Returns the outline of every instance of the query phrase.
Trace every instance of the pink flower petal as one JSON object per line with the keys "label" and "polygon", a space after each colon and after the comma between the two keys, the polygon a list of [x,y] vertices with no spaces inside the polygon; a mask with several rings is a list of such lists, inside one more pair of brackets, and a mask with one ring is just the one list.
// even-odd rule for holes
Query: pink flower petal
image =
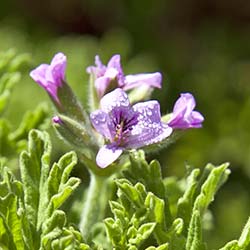
{"label": "pink flower petal", "polygon": [[105,145],[101,148],[100,149],[96,157],[96,162],[99,167],[104,168],[108,167],[111,164],[116,160],[117,160],[120,155],[122,154],[123,150],[124,149],[120,148],[114,146],[110,144],[111,145]]}
{"label": "pink flower petal", "polygon": [[135,88],[142,86],[146,86],[152,88],[161,88],[162,76],[159,72],[154,73],[139,74],[131,75],[127,75],[125,78],[125,80],[126,84],[125,84],[123,89],[126,90],[132,89]]}
{"label": "pink flower petal", "polygon": [[161,121],[160,106],[157,101],[148,101],[146,102],[138,103],[133,106],[134,111],[139,113],[138,119],[138,123],[135,125],[131,131],[131,134],[126,146],[130,148],[137,148],[152,144],[159,142],[169,136],[172,132],[172,128],[166,125],[163,125]]}
{"label": "pink flower petal", "polygon": [[101,108],[104,112],[108,113],[115,107],[129,107],[130,105],[129,100],[127,95],[122,89],[118,88],[113,91],[109,93],[104,96],[103,97],[100,102],[101,106]]}

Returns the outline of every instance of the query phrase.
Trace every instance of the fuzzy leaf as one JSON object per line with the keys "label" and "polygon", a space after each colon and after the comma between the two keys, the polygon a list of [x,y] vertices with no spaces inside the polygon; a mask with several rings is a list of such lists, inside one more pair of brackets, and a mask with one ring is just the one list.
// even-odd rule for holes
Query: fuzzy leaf
{"label": "fuzzy leaf", "polygon": [[21,176],[24,184],[25,200],[25,206],[28,213],[28,217],[31,222],[38,230],[46,219],[50,217],[55,209],[59,208],[62,204],[78,186],[80,182],[78,178],[68,178],[73,167],[76,163],[76,155],[72,152],[66,154],[60,159],[59,163],[54,164],[50,171],[50,158],[51,146],[48,134],[34,130],[29,133],[29,143],[28,152],[24,152],[21,156],[20,164],[21,170]]}
{"label": "fuzzy leaf", "polygon": [[[141,192],[143,188],[142,189],[142,185],[138,183],[136,185],[138,186],[133,186],[128,180],[124,179],[120,179],[116,181],[116,183],[119,188],[122,191],[123,195],[124,193],[128,199],[132,202],[134,206],[139,207],[144,203],[144,199],[146,199],[142,196],[145,196],[145,189],[144,192]],[[140,191],[137,190],[139,187]]]}
{"label": "fuzzy leaf", "polygon": [[170,228],[168,229],[163,238],[160,242],[164,242],[163,241],[165,238],[165,242],[168,242],[170,250],[180,249],[184,249],[185,247],[186,239],[182,233],[183,233],[184,222],[183,221],[181,218],[176,218],[173,222]]}
{"label": "fuzzy leaf", "polygon": [[106,219],[105,221],[107,232],[113,245],[119,249],[131,249],[135,247],[139,247],[145,240],[153,234],[155,234],[157,239],[162,239],[158,242],[164,242],[167,238],[165,230],[165,217],[164,201],[156,196],[151,192],[147,192],[144,185],[141,183],[137,183],[134,185],[125,179],[120,179],[116,181],[118,188],[118,192],[119,202],[110,202],[111,209],[115,217],[115,220],[110,218]]}
{"label": "fuzzy leaf", "polygon": [[39,128],[41,127],[45,127],[46,122],[47,124],[48,110],[48,106],[44,104],[40,104],[34,111],[27,111],[24,116],[18,128],[13,132],[9,135],[9,137],[10,141],[17,142],[24,139],[27,139],[28,134],[31,129]]}
{"label": "fuzzy leaf", "polygon": [[15,50],[14,49],[10,49],[5,52],[1,52],[0,55],[0,72],[8,70],[8,67],[11,62],[15,56],[16,54]]}
{"label": "fuzzy leaf", "polygon": [[219,188],[226,180],[231,171],[226,168],[229,166],[228,162],[217,167],[215,167],[211,164],[209,164],[205,167],[210,171],[210,173],[203,185],[202,185],[200,194],[197,197],[195,201],[193,211],[198,210],[203,214],[205,210],[208,206],[213,200],[215,194]]}
{"label": "fuzzy leaf", "polygon": [[166,225],[170,226],[172,221],[172,216],[170,212],[169,204],[163,180],[161,171],[161,167],[158,161],[154,160],[149,164],[146,162],[144,151],[140,150],[131,152],[130,157],[130,161],[131,163],[127,171],[122,172],[126,178],[134,184],[138,182],[142,183],[145,187],[147,191],[151,192],[160,198],[164,200],[165,205],[164,210],[165,208],[165,221]]}
{"label": "fuzzy leaf", "polygon": [[7,250],[11,249],[16,250],[11,233],[8,228],[7,223],[6,225],[5,219],[1,213],[0,214],[0,247]]}
{"label": "fuzzy leaf", "polygon": [[[123,239],[124,241],[125,236],[123,233],[123,228],[125,228],[125,226],[121,224],[120,220],[119,219],[113,220],[112,218],[108,218],[104,220],[105,225],[107,233],[108,236],[111,242],[114,246],[118,246],[121,244],[123,244]],[[127,223],[126,226],[128,225]]]}
{"label": "fuzzy leaf", "polygon": [[[2,230],[8,232],[8,238],[12,241],[8,244],[15,246],[16,249],[21,249],[19,250],[25,249],[24,246],[24,242],[22,232],[21,218],[17,215],[17,197],[12,193],[11,193],[4,198],[0,198],[0,213],[4,224],[5,230]],[[2,241],[1,237],[0,238]]]}
{"label": "fuzzy leaf", "polygon": [[0,155],[7,156],[11,155],[11,154],[13,150],[13,146],[11,142],[9,140],[8,135],[10,132],[10,125],[8,121],[3,119],[0,119]]}
{"label": "fuzzy leaf", "polygon": [[145,249],[146,250],[168,250],[169,249],[169,245],[170,244],[166,243],[161,245],[157,247],[155,247],[151,246]]}
{"label": "fuzzy leaf", "polygon": [[59,249],[60,250],[86,250],[90,249],[88,245],[84,244],[82,241],[82,237],[80,233],[81,232],[76,231],[73,227],[65,228],[56,227],[53,231],[51,231],[46,235],[43,237],[42,242],[42,246],[39,250],[46,250],[50,249],[55,250]]}
{"label": "fuzzy leaf", "polygon": [[66,217],[64,212],[60,210],[56,210],[49,219],[47,219],[43,226],[43,234],[47,234],[48,233],[57,227],[61,228],[65,226],[66,222]]}
{"label": "fuzzy leaf", "polygon": [[13,245],[19,249],[27,249],[23,246],[28,242],[32,245],[32,237],[30,231],[29,225],[27,223],[27,219],[25,215],[25,212],[23,208],[23,192],[22,183],[16,180],[12,173],[7,167],[2,167],[0,174],[0,180],[3,179],[0,183],[0,212],[2,215],[2,219],[8,229],[9,234],[9,238],[13,239]]}
{"label": "fuzzy leaf", "polygon": [[31,58],[30,54],[26,53],[21,53],[23,54],[20,54],[14,57],[12,61],[9,63],[8,67],[8,71],[10,72],[14,72],[18,71],[23,68],[23,66],[25,67],[30,64],[31,60]]}
{"label": "fuzzy leaf", "polygon": [[139,229],[134,228],[136,227],[130,227],[127,234],[129,238],[128,242],[131,248],[133,245],[134,247],[138,247],[150,236],[154,229],[156,224],[154,223],[145,223],[139,227]]}
{"label": "fuzzy leaf", "polygon": [[240,247],[239,249],[238,242],[237,240],[232,240],[234,241],[229,242],[223,247],[218,250],[242,250]]}
{"label": "fuzzy leaf", "polygon": [[146,160],[145,159],[145,155],[143,151],[139,150],[140,151],[135,151],[130,154],[130,160],[131,164],[128,170],[129,171],[124,171],[124,175],[134,184],[138,182],[140,182],[144,184],[147,190],[152,192],[156,195],[161,198],[165,198],[165,188],[163,183],[160,164],[155,160],[148,164]]}
{"label": "fuzzy leaf", "polygon": [[149,210],[150,215],[149,215],[151,220],[156,222],[161,225],[162,225],[163,229],[165,227],[165,223],[164,225],[165,220],[164,211],[165,211],[164,207],[165,207],[164,201],[160,199],[156,196],[153,193],[149,192],[145,200],[145,205]]}
{"label": "fuzzy leaf", "polygon": [[14,193],[15,195],[20,197],[22,194],[22,184],[18,181],[16,180],[14,176],[11,172],[7,167],[1,167],[0,165],[0,197],[4,197],[8,195],[10,193]]}
{"label": "fuzzy leaf", "polygon": [[0,114],[4,111],[8,104],[13,87],[16,83],[20,81],[21,76],[19,72],[18,72],[21,68],[22,65],[27,65],[30,60],[30,58],[28,54],[24,54],[16,55],[16,52],[12,49],[9,50],[1,53],[0,54]]}
{"label": "fuzzy leaf", "polygon": [[202,228],[200,212],[198,211],[194,211],[191,219],[188,233],[186,246],[186,250],[201,250],[205,249],[205,247],[202,241]]}
{"label": "fuzzy leaf", "polygon": [[88,245],[84,244],[80,232],[71,227],[67,227],[66,215],[63,211],[57,210],[79,184],[79,179],[69,176],[76,162],[76,155],[72,152],[65,154],[50,170],[50,161],[51,145],[49,135],[45,132],[41,132],[33,129],[29,134],[28,150],[22,153],[20,157],[20,166],[22,183],[16,180],[12,174],[6,167],[0,166],[0,249],[27,250],[69,249],[84,250],[89,249]]}
{"label": "fuzzy leaf", "polygon": [[116,220],[119,220],[123,227],[127,225],[128,224],[128,220],[126,216],[126,212],[123,206],[121,206],[118,202],[112,201],[110,202],[110,206],[112,213],[113,213]]}
{"label": "fuzzy leaf", "polygon": [[137,239],[139,236],[140,240],[141,241],[147,239],[153,231],[155,227],[156,223],[146,223],[142,225],[141,225],[138,230],[138,234],[140,235],[137,235]]}
{"label": "fuzzy leaf", "polygon": [[7,88],[7,90],[3,91],[0,96],[0,114],[1,114],[7,105],[8,101],[10,97],[10,92]]}
{"label": "fuzzy leaf", "polygon": [[184,220],[184,224],[187,225],[189,224],[191,217],[194,200],[195,196],[194,198],[195,193],[198,183],[197,177],[199,176],[200,172],[200,170],[198,169],[194,169],[188,177],[186,183],[186,188],[184,193],[182,197],[180,199],[179,197],[177,208],[177,217],[181,218]]}
{"label": "fuzzy leaf", "polygon": [[25,206],[28,218],[30,222],[33,226],[39,230],[42,220],[38,221],[39,212],[44,214],[44,206],[40,205],[48,202],[47,191],[44,185],[48,178],[49,172],[50,157],[51,149],[51,145],[48,134],[40,132],[41,131],[32,130],[29,134],[28,151],[21,154],[20,161],[20,166],[21,176],[24,188],[24,198]]}
{"label": "fuzzy leaf", "polygon": [[[63,203],[72,193],[77,187],[80,183],[80,179],[72,177],[70,179],[69,177],[72,170],[77,161],[76,155],[74,152],[70,152],[61,157],[61,158],[59,162],[54,164],[50,172],[48,179],[48,199],[50,200],[49,205],[49,214],[53,212],[53,210],[54,210],[60,207]],[[43,204],[46,205],[48,204]]]}
{"label": "fuzzy leaf", "polygon": [[238,242],[239,247],[243,249],[247,249],[248,246],[249,248],[250,242],[250,216],[243,230]]}

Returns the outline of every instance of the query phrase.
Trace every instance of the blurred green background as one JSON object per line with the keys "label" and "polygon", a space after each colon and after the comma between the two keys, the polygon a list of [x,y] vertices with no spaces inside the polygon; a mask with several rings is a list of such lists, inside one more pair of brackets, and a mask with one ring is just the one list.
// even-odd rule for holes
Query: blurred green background
{"label": "blurred green background", "polygon": [[[115,53],[121,54],[125,73],[131,73],[161,71],[163,75],[163,89],[155,91],[153,97],[159,99],[162,113],[171,112],[174,102],[181,92],[192,92],[197,99],[197,110],[201,111],[206,119],[202,129],[189,131],[177,142],[164,151],[150,157],[157,157],[161,162],[166,176],[172,175],[183,176],[185,172],[185,164],[203,168],[207,162],[218,164],[226,161],[230,162],[232,173],[229,180],[219,193],[211,208],[214,214],[213,226],[206,234],[210,249],[221,246],[224,242],[236,238],[250,213],[250,74],[250,2],[242,0],[237,1],[215,0],[159,0],[129,1],[65,0],[10,0],[0,2],[0,50],[16,48],[18,52],[29,52],[33,61],[19,85],[15,89],[6,116],[17,126],[25,110],[31,110],[41,102],[49,100],[45,92],[29,78],[28,71],[43,62],[49,62],[56,51],[61,51],[68,56],[67,80],[83,102],[87,104],[86,88],[88,77],[85,71],[87,66],[93,64],[95,55],[99,54],[105,63]],[[64,149],[57,148],[58,154]]]}

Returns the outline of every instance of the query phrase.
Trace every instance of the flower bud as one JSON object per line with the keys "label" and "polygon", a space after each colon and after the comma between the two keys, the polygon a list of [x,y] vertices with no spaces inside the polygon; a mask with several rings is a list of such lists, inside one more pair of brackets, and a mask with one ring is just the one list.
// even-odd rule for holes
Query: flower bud
{"label": "flower bud", "polygon": [[65,139],[68,143],[73,145],[79,149],[94,148],[95,146],[94,140],[88,130],[84,124],[64,115],[57,115],[52,118],[53,124],[56,130],[61,136],[64,140]]}

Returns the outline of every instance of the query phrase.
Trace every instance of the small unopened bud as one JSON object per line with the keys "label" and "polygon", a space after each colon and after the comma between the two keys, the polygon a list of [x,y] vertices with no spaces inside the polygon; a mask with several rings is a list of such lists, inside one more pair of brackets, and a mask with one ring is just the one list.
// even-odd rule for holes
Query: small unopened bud
{"label": "small unopened bud", "polygon": [[54,116],[52,119],[53,123],[59,124],[62,125],[63,123],[59,116]]}
{"label": "small unopened bud", "polygon": [[95,144],[91,135],[91,131],[87,131],[87,130],[84,123],[79,122],[69,117],[62,115],[57,115],[52,118],[52,122],[53,122],[55,128],[62,138],[66,140],[68,143],[81,148],[81,149],[95,147]]}

